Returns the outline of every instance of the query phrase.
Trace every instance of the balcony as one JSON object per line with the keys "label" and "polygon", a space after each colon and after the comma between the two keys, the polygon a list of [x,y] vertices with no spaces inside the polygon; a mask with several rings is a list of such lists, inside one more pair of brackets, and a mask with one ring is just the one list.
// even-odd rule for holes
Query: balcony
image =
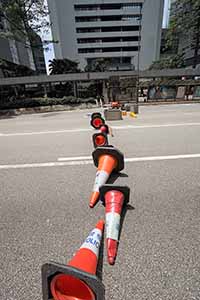
{"label": "balcony", "polygon": [[85,58],[96,58],[113,57],[132,57],[137,56],[138,51],[130,51],[126,52],[121,51],[117,52],[113,52],[101,53],[96,52],[98,53],[80,53],[77,55],[81,58],[80,59],[84,57]]}
{"label": "balcony", "polygon": [[86,48],[102,48],[107,47],[105,48],[110,47],[130,47],[134,46],[132,47],[138,46],[138,41],[132,41],[128,42],[109,42],[93,43],[77,43],[77,48],[81,49]]}
{"label": "balcony", "polygon": [[[81,5],[101,4],[102,2],[102,0],[96,1],[98,0],[78,0],[74,1],[75,6],[76,5],[78,5],[83,4]],[[122,3],[122,0],[104,0],[103,3],[106,4],[111,4]],[[144,3],[144,0],[126,0],[126,3],[131,3],[129,4],[136,3]]]}
{"label": "balcony", "polygon": [[137,20],[133,19],[135,20],[119,21],[99,21],[81,22],[76,22],[76,27],[82,28],[87,27],[104,27],[111,26],[109,27],[124,26],[139,26],[140,22],[141,21]]}
{"label": "balcony", "polygon": [[93,38],[113,37],[119,37],[117,36],[126,37],[135,36],[139,36],[139,31],[118,31],[114,32],[95,32],[81,33],[77,33],[76,36],[78,38]]}
{"label": "balcony", "polygon": [[140,14],[140,9],[136,7],[134,9],[134,7],[132,8],[122,8],[124,9],[102,10],[99,9],[95,10],[85,10],[75,11],[75,16],[79,17],[79,16],[81,17],[86,16],[84,17],[91,16],[101,16],[118,15],[127,15],[136,14]]}

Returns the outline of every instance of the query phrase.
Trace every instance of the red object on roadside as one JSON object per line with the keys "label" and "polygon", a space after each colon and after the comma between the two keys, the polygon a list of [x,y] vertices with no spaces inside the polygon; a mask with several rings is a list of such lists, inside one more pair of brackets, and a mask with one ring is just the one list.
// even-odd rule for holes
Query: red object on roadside
{"label": "red object on roadside", "polygon": [[111,105],[112,108],[120,108],[120,103],[116,101],[117,102],[112,102]]}

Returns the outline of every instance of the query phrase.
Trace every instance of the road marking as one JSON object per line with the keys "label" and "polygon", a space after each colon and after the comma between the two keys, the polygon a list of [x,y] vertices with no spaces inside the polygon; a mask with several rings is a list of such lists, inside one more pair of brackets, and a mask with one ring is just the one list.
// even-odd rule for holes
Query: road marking
{"label": "road marking", "polygon": [[125,162],[140,162],[151,161],[168,160],[186,159],[193,158],[200,158],[200,154],[184,154],[182,155],[175,155],[163,156],[159,156],[143,157],[129,158],[125,159]]}
{"label": "road marking", "polygon": [[[52,167],[69,166],[88,165],[93,164],[93,160],[87,158],[91,156],[85,156],[81,161],[79,156],[77,160],[76,161],[76,157],[75,157],[62,158],[63,161],[40,163],[19,164],[11,165],[0,165],[0,170],[7,169],[16,169],[31,168]],[[185,159],[200,158],[200,153],[198,154],[188,154],[178,155],[160,156],[140,157],[130,158],[126,158],[125,161],[127,163],[141,162],[150,161],[172,160]]]}
{"label": "road marking", "polygon": [[[0,137],[20,136],[38,135],[49,134],[71,133],[90,132],[95,130],[88,128],[75,128],[77,129],[72,129],[49,131],[28,132],[16,133],[0,133]],[[134,129],[156,128],[171,127],[175,127],[194,126],[200,126],[200,123],[198,122],[194,123],[174,123],[169,124],[145,125],[132,125],[112,126],[113,129],[121,130]]]}
{"label": "road marking", "polygon": [[84,132],[91,131],[91,129],[85,128],[78,128],[76,129],[67,129],[63,130],[47,131],[30,132],[16,133],[0,133],[1,138],[2,137],[15,136],[21,136],[34,135],[51,134],[68,133],[80,132]]}
{"label": "road marking", "polygon": [[38,163],[23,164],[9,165],[0,165],[0,170],[3,169],[16,169],[33,168],[50,167],[70,166],[77,165],[84,165],[93,164],[92,160],[87,160],[89,161],[83,160],[85,161],[72,161],[60,162],[56,162]]}
{"label": "road marking", "polygon": [[134,125],[118,126],[114,126],[111,128],[116,129],[136,129],[151,128],[155,128],[170,127],[174,127],[191,126],[200,126],[200,123],[198,122],[196,123],[180,123],[164,124],[144,125],[140,125],[136,126]]}
{"label": "road marking", "polygon": [[84,160],[91,160],[92,158],[91,154],[90,156],[86,156],[74,157],[64,157],[58,158],[58,161],[69,161]]}

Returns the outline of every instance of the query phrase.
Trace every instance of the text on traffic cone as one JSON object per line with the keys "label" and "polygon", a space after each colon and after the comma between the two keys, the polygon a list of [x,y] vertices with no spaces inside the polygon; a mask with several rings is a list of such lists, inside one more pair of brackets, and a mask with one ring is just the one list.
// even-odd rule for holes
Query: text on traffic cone
{"label": "text on traffic cone", "polygon": [[[67,266],[65,266],[53,263],[49,264],[45,264],[42,269],[43,277],[43,299],[46,300],[52,299],[47,295],[51,294],[54,300],[83,300],[81,299],[89,300],[104,299],[104,287],[100,280],[95,276],[98,262],[99,251],[104,227],[104,221],[100,220],[95,227],[90,233],[80,248],[75,254],[73,258],[70,261]],[[44,289],[49,289],[48,294]]]}

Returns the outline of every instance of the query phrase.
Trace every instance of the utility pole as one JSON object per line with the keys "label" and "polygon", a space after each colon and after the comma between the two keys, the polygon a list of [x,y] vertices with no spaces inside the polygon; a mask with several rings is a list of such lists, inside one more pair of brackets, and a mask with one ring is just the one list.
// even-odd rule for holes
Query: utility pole
{"label": "utility pole", "polygon": [[141,42],[141,38],[142,22],[142,5],[145,3],[140,3],[140,8],[139,25],[139,29],[138,46],[138,50],[137,67],[137,71],[136,88],[136,106],[134,110],[134,112],[138,114],[139,112],[139,94],[140,72],[140,58]]}

